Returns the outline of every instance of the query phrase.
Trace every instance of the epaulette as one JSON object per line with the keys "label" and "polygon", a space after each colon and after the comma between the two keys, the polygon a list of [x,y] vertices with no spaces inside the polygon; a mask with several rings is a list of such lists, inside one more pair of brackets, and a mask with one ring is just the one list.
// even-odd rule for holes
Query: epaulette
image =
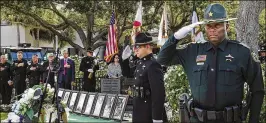
{"label": "epaulette", "polygon": [[228,42],[238,44],[243,46],[249,49],[250,49],[250,47],[244,43],[236,40],[228,40]]}

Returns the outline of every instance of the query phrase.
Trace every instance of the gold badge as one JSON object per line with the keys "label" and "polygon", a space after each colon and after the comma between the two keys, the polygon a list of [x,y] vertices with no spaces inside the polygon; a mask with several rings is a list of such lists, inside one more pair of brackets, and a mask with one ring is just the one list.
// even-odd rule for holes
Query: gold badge
{"label": "gold badge", "polygon": [[209,12],[209,17],[210,17],[214,14],[212,12]]}

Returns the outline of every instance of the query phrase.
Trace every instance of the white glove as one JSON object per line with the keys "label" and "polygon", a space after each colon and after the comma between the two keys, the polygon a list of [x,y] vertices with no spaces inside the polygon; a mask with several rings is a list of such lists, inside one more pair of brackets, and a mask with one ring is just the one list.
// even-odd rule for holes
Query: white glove
{"label": "white glove", "polygon": [[161,120],[153,120],[153,123],[163,123],[163,121]]}
{"label": "white glove", "polygon": [[188,33],[193,30],[193,28],[200,24],[204,24],[204,22],[198,22],[191,24],[187,26],[183,27],[176,32],[175,31],[174,36],[177,40],[182,39],[187,36]]}
{"label": "white glove", "polygon": [[14,84],[13,83],[10,79],[8,82],[8,83],[10,86]]}
{"label": "white glove", "polygon": [[93,71],[93,69],[88,69],[88,72],[92,73]]}

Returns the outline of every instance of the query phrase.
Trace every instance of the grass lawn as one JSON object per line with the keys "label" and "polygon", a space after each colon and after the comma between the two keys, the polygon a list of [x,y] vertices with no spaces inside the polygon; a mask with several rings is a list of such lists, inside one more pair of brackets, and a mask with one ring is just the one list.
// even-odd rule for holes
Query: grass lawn
{"label": "grass lawn", "polygon": [[4,112],[0,112],[0,121],[6,119],[8,114],[9,113]]}

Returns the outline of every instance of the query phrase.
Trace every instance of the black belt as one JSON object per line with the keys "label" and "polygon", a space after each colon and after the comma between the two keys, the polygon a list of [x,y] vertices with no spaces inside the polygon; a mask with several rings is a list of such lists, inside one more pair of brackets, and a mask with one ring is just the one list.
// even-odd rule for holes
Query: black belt
{"label": "black belt", "polygon": [[198,108],[192,108],[190,112],[190,116],[194,116],[198,118],[199,121],[204,122],[210,120],[222,120],[226,122],[231,122],[240,121],[241,111],[239,106],[232,106],[230,107],[226,107],[224,111],[210,111]]}
{"label": "black belt", "polygon": [[132,94],[133,97],[142,98],[147,98],[151,96],[151,90],[147,88],[141,87],[133,87],[133,96]]}

